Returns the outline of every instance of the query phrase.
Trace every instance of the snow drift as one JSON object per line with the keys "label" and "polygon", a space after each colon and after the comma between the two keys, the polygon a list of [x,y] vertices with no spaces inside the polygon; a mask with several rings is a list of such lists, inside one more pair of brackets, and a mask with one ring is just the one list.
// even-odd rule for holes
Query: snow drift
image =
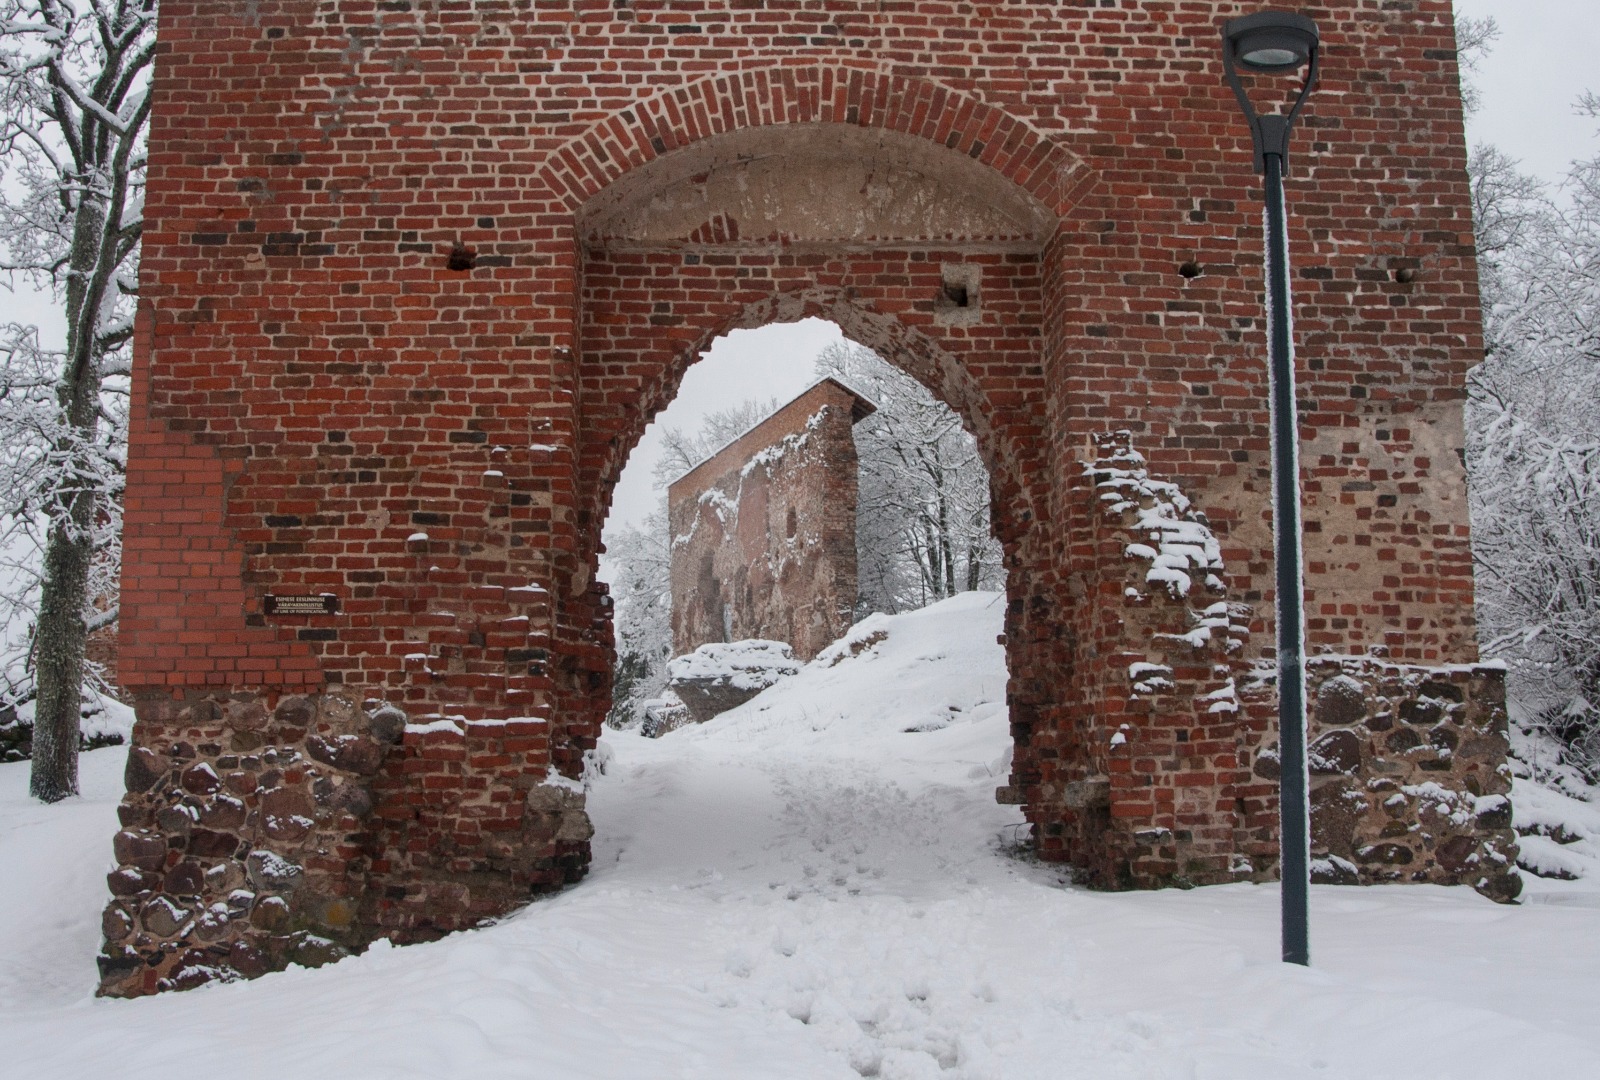
{"label": "snow drift", "polygon": [[301,1073],[356,1078],[636,1080],[640,1077],[1009,1080],[1084,1078],[1516,1077],[1600,1075],[1600,852],[1559,830],[1592,805],[1554,796],[1518,802],[1581,876],[1572,881],[1532,879],[1522,906],[1498,906],[1461,887],[1314,888],[1312,969],[1278,963],[1277,889],[1243,884],[1159,893],[1089,894],[1018,852],[1018,811],[992,801],[1009,759],[999,596],[970,593],[914,614],[868,620],[809,665],[734,711],[658,740],[609,734],[589,784],[596,832],[594,865],[586,882],[485,929],[402,950],[383,946],[332,966],[135,1001],[93,1000],[94,964],[123,754],[111,748],[84,757],[85,797],[47,808],[26,800],[26,765],[0,765],[0,1039],[9,1075],[163,1077],[204,1069],[266,1079]]}

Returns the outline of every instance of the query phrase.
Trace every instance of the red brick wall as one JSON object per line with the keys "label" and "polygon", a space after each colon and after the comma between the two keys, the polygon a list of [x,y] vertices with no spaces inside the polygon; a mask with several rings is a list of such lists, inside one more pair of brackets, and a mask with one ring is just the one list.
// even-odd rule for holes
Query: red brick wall
{"label": "red brick wall", "polygon": [[[1118,673],[1106,658],[1147,647],[1121,612],[1081,472],[1095,437],[1116,430],[1203,509],[1222,546],[1228,595],[1250,606],[1250,655],[1272,639],[1259,199],[1246,126],[1221,78],[1218,29],[1243,3],[1018,3],[591,0],[542,5],[386,0],[170,0],[163,7],[126,520],[122,674],[153,733],[174,695],[328,689],[463,723],[530,717],[546,735],[505,755],[515,776],[549,763],[574,776],[606,710],[610,655],[609,603],[594,578],[600,526],[622,461],[701,348],[727,329],[821,314],[921,379],[965,418],[989,466],[1008,575],[1007,645],[1017,763],[1013,783],[1049,854],[1105,868],[1104,880],[1152,884],[1182,876],[1185,850],[1141,869],[1138,799],[1097,825],[1045,785],[1089,775]],[[1333,0],[1307,9],[1325,35],[1324,78],[1295,137],[1289,198],[1304,436],[1309,624],[1314,648],[1430,665],[1475,657],[1459,413],[1465,372],[1481,349],[1451,7],[1445,0]],[[656,243],[581,242],[583,214],[632,183],[664,192],[675,162],[710,161],[734,135],[781,123],[844,131],[976,200],[1030,206],[1051,228],[1035,245],[978,233],[743,236],[715,213],[695,233]],[[464,745],[422,797],[391,754],[379,779],[371,891],[405,897],[407,927],[452,928],[505,901],[498,885],[474,897],[471,875],[504,855],[476,821],[511,822],[494,746],[475,763]],[[1241,815],[1270,822],[1270,802],[1246,810],[1216,775],[1201,817],[1203,879],[1215,880]],[[270,617],[265,593],[335,593],[337,615]],[[549,882],[582,864],[544,850],[506,880]],[[982,280],[969,309],[951,313],[949,267]],[[1176,700],[1145,722],[1165,731],[1194,704]],[[1176,758],[1149,757],[1156,774],[1182,773]]]}
{"label": "red brick wall", "polygon": [[857,456],[851,427],[874,407],[835,380],[822,380],[671,484],[668,490],[674,655],[683,655],[708,642],[753,639],[779,640],[790,645],[798,658],[806,662],[844,633],[852,623],[857,593],[856,546]]}

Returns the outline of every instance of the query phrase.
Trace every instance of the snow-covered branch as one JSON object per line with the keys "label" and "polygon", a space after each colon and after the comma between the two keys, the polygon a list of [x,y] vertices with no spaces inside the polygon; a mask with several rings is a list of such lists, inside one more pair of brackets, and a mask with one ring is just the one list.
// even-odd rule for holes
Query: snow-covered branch
{"label": "snow-covered branch", "polygon": [[1540,183],[1518,173],[1514,162],[1491,148],[1478,148],[1472,158],[1472,174],[1488,359],[1473,372],[1469,385],[1467,461],[1469,472],[1481,642],[1484,653],[1511,663],[1512,690],[1530,724],[1557,738],[1572,765],[1600,775],[1600,441],[1600,183],[1600,158],[1575,165],[1566,185],[1567,204],[1558,205]]}
{"label": "snow-covered branch", "polygon": [[86,678],[92,693],[96,674],[85,662],[86,636],[116,619],[129,347],[142,220],[149,76],[154,55],[157,0],[0,0],[0,148],[0,246],[4,267],[51,291],[63,307],[67,331],[64,349],[46,350],[33,327],[9,327],[0,346],[0,533],[7,542],[0,588],[1,670],[15,692],[35,695],[33,794],[50,802],[76,790],[77,725]]}

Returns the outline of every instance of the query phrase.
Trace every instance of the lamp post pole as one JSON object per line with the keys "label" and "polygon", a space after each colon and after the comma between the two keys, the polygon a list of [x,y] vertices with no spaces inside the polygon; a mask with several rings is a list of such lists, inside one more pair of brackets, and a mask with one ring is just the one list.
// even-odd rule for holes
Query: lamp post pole
{"label": "lamp post pole", "polygon": [[[1270,11],[1225,22],[1223,52],[1226,75],[1251,126],[1257,170],[1264,175],[1264,227],[1270,383],[1269,389],[1275,562],[1277,683],[1279,704],[1280,806],[1280,871],[1282,914],[1282,959],[1289,963],[1309,965],[1309,818],[1304,655],[1304,625],[1298,442],[1284,180],[1290,127],[1315,82],[1319,36],[1314,22],[1296,14]],[[1258,115],[1239,81],[1236,64],[1252,72],[1277,73],[1308,68],[1301,92],[1286,115]]]}
{"label": "lamp post pole", "polygon": [[1277,686],[1279,698],[1280,805],[1280,872],[1282,896],[1282,955],[1285,962],[1309,965],[1309,813],[1304,662],[1304,625],[1298,442],[1282,157],[1268,153],[1265,162],[1265,233],[1268,311],[1273,508],[1275,561]]}

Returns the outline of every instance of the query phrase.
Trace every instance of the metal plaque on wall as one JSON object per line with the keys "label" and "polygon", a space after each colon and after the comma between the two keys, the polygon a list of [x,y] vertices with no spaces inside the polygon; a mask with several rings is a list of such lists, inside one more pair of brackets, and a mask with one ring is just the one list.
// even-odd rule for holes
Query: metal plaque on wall
{"label": "metal plaque on wall", "polygon": [[284,595],[266,594],[263,598],[263,612],[267,615],[313,615],[336,614],[339,610],[339,601],[337,595],[326,594]]}

